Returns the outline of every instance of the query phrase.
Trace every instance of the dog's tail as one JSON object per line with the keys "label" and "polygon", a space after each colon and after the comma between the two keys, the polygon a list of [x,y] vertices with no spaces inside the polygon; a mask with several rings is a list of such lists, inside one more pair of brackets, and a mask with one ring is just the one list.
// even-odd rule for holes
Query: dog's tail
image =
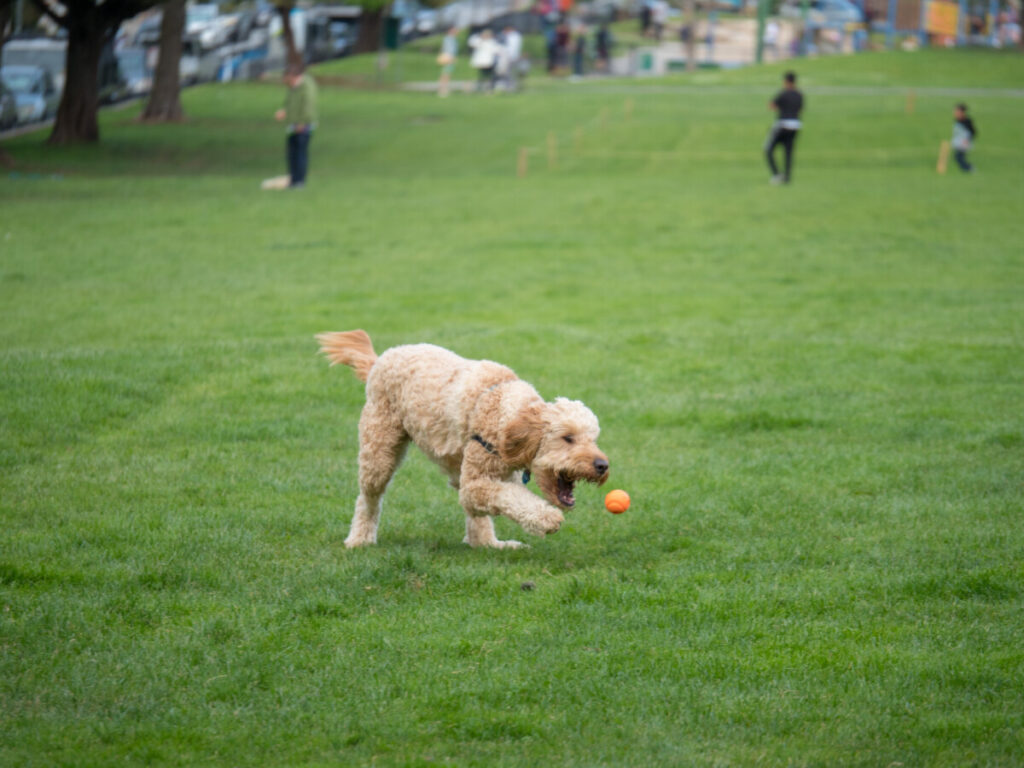
{"label": "dog's tail", "polygon": [[315,337],[320,344],[320,351],[326,355],[332,366],[339,363],[352,367],[357,377],[363,382],[367,380],[370,370],[378,358],[373,348],[371,340],[367,333],[361,329],[345,332],[327,332],[319,334]]}

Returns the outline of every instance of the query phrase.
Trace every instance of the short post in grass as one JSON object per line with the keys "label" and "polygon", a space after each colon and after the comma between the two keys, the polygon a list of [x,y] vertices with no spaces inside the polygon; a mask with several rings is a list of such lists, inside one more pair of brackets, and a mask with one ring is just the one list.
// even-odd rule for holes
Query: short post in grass
{"label": "short post in grass", "polygon": [[573,137],[573,143],[572,147],[574,155],[579,155],[581,151],[583,136],[583,130],[581,126],[577,126],[574,130]]}
{"label": "short post in grass", "polygon": [[626,120],[630,120],[632,118],[634,103],[632,98],[628,98],[625,102],[624,111],[624,115]]}
{"label": "short post in grass", "polygon": [[517,161],[517,178],[525,178],[528,171],[528,161],[529,149],[526,147],[520,147],[518,152]]}
{"label": "short post in grass", "polygon": [[557,164],[557,137],[554,131],[549,131],[547,138],[547,148],[548,166],[549,170],[554,170]]}
{"label": "short post in grass", "polygon": [[942,140],[940,145],[936,169],[939,174],[945,174],[947,169],[948,159],[950,148],[950,142],[947,140]]}
{"label": "short post in grass", "polygon": [[905,112],[908,115],[913,115],[915,107],[916,95],[914,90],[909,90],[906,97]]}
{"label": "short post in grass", "polygon": [[599,120],[600,130],[604,131],[607,126],[608,118],[608,107],[602,108],[600,113]]}

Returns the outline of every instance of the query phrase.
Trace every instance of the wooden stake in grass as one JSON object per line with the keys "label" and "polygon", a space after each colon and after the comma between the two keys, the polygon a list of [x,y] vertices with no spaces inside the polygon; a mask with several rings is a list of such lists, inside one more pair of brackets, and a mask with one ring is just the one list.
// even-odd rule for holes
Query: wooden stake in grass
{"label": "wooden stake in grass", "polygon": [[582,146],[583,132],[582,127],[578,126],[574,129],[573,140],[573,154],[579,154]]}
{"label": "wooden stake in grass", "polygon": [[528,157],[529,151],[527,147],[520,147],[517,160],[517,177],[522,178],[526,177],[528,170]]}
{"label": "wooden stake in grass", "polygon": [[624,111],[625,119],[628,120],[632,118],[634,103],[632,98],[628,98],[625,103]]}
{"label": "wooden stake in grass", "polygon": [[603,107],[600,113],[600,127],[602,131],[606,128],[608,119],[608,107]]}
{"label": "wooden stake in grass", "polygon": [[914,90],[909,90],[907,93],[905,109],[905,114],[910,115],[914,113],[915,106],[916,94]]}
{"label": "wooden stake in grass", "polygon": [[549,131],[547,138],[547,148],[548,164],[549,170],[553,170],[557,164],[557,138],[554,131]]}
{"label": "wooden stake in grass", "polygon": [[948,158],[950,150],[950,142],[944,139],[940,144],[940,145],[936,169],[939,174],[945,174],[947,169]]}

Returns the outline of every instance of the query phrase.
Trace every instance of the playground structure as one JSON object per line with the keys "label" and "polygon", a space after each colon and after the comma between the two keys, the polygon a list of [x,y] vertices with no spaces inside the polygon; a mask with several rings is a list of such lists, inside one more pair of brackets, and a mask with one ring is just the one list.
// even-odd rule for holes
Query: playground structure
{"label": "playground structure", "polygon": [[[721,14],[712,6],[696,20],[695,46],[696,66],[702,68],[728,68],[793,57],[855,53],[870,49],[891,48],[913,49],[929,45],[947,47],[960,46],[1009,47],[1020,45],[1019,7],[1021,0],[785,0],[778,9],[772,0],[760,0],[747,7],[747,12]],[[611,73],[625,76],[658,76],[688,68],[686,44],[672,31],[666,41],[641,45],[631,44],[612,59]]]}
{"label": "playground structure", "polygon": [[865,0],[865,11],[869,18],[884,19],[881,23],[876,22],[874,27],[885,31],[887,47],[892,47],[897,39],[916,39],[920,45],[936,44],[945,46],[980,45],[995,47],[1019,44],[1020,36],[1017,6],[1001,0]]}
{"label": "playground structure", "polygon": [[[803,31],[793,54],[800,55],[819,53],[825,46],[836,52],[861,50],[870,44],[872,34],[884,36],[886,49],[898,44],[904,47],[932,45],[952,46],[975,45],[1002,47],[1020,45],[1019,0],[855,0],[847,5],[859,15],[859,20],[851,21],[848,14],[831,14],[822,0],[801,0],[798,12],[790,17],[799,19]],[[757,0],[758,30],[756,61],[763,61],[764,31],[772,0]]]}

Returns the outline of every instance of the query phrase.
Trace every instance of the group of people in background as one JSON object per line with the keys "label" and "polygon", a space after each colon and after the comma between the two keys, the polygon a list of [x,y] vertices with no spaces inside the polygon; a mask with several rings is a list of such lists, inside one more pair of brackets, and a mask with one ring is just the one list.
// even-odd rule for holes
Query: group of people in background
{"label": "group of people in background", "polygon": [[[509,24],[496,36],[491,29],[486,28],[469,36],[467,43],[470,50],[470,65],[477,72],[476,91],[481,92],[492,92],[498,89],[514,91],[519,89],[521,78],[525,73],[526,62],[523,56],[523,39],[521,33]],[[453,27],[448,30],[443,38],[437,61],[441,68],[438,93],[441,98],[449,96],[452,76],[459,51],[458,28]]]}
{"label": "group of people in background", "polygon": [[571,72],[573,76],[581,77],[587,73],[588,65],[592,60],[595,68],[598,72],[610,72],[611,52],[613,42],[611,33],[606,23],[601,23],[593,33],[593,41],[590,40],[590,29],[586,24],[580,23],[573,26],[563,19],[558,24],[546,26],[544,31],[547,57],[547,71],[551,74],[563,74]]}
{"label": "group of people in background", "polygon": [[[529,62],[523,53],[523,36],[513,25],[507,25],[497,34],[488,27],[470,34],[466,41],[469,51],[470,66],[476,71],[476,92],[516,91],[521,88],[523,79],[529,70]],[[593,32],[592,42],[590,28],[581,23],[571,27],[564,19],[557,23],[545,25],[544,32],[548,74],[586,75],[592,61],[595,72],[608,72],[611,68],[612,35],[606,23],[600,24]],[[451,80],[460,51],[458,27],[448,29],[442,40],[437,62],[441,69],[438,87],[439,96],[445,98],[451,93]]]}
{"label": "group of people in background", "polygon": [[641,34],[645,37],[653,37],[657,42],[661,41],[668,18],[670,9],[669,3],[664,0],[644,0],[641,6],[640,17],[640,24]]}

